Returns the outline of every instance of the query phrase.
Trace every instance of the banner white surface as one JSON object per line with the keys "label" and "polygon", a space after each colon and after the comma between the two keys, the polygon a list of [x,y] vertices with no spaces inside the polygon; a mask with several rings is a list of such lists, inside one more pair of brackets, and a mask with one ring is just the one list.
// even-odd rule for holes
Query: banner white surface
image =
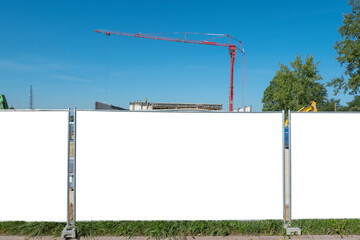
{"label": "banner white surface", "polygon": [[66,221],[67,156],[68,130],[68,111],[0,111],[0,124],[1,128],[0,141],[0,221]]}
{"label": "banner white surface", "polygon": [[358,186],[360,163],[359,159],[360,153],[359,141],[360,131],[360,114],[356,113],[291,113],[292,175],[292,219],[337,218],[360,218],[360,209],[359,205],[360,197],[360,189]]}
{"label": "banner white surface", "polygon": [[173,112],[111,112],[77,111],[77,220],[221,220],[282,219],[283,214],[282,175],[282,113],[195,113]]}

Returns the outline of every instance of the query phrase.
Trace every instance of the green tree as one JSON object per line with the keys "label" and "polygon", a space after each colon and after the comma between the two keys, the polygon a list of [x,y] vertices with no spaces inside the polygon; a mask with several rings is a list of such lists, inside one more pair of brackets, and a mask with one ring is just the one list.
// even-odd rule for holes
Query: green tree
{"label": "green tree", "polygon": [[341,111],[360,111],[360,96],[354,96],[354,99],[352,101],[348,102],[347,101],[347,106],[341,108]]}
{"label": "green tree", "polygon": [[314,60],[312,56],[307,56],[304,63],[301,59],[301,55],[297,55],[295,61],[290,62],[290,68],[280,63],[280,70],[277,71],[269,86],[265,89],[262,100],[263,106],[263,111],[271,111],[290,110],[294,111],[299,109],[304,106],[308,106],[312,100],[318,104],[322,105],[325,101],[327,93],[325,86],[320,82],[322,78],[317,68],[318,63],[314,63]]}
{"label": "green tree", "polygon": [[336,110],[338,111],[342,111],[343,107],[340,104],[340,100],[338,99],[330,98],[332,99],[327,99],[321,104],[317,104],[317,110],[320,111],[335,111],[335,103],[336,105]]}
{"label": "green tree", "polygon": [[352,10],[351,13],[345,14],[343,18],[343,24],[338,30],[341,36],[341,41],[336,41],[334,47],[338,54],[337,59],[340,64],[345,67],[345,74],[349,78],[346,80],[343,76],[339,78],[334,79],[327,85],[333,87],[334,87],[335,93],[336,94],[342,89],[344,93],[354,94],[358,94],[360,87],[360,0],[349,0],[348,4],[352,6]]}

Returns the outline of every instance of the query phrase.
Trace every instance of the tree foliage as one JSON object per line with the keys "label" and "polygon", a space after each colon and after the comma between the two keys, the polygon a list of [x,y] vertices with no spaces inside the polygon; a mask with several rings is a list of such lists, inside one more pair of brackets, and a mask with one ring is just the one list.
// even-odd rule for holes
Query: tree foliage
{"label": "tree foliage", "polygon": [[331,99],[327,99],[321,104],[317,104],[317,110],[320,111],[335,111],[335,103],[336,105],[336,109],[337,111],[341,111],[343,108],[340,103],[340,99],[336,99],[332,98]]}
{"label": "tree foliage", "polygon": [[297,55],[295,61],[290,62],[290,68],[280,63],[280,70],[277,71],[269,86],[265,89],[262,100],[263,106],[263,111],[271,111],[290,110],[294,111],[299,109],[304,106],[308,106],[312,100],[318,104],[322,105],[325,101],[327,93],[325,86],[321,82],[322,78],[317,68],[318,63],[314,63],[314,60],[312,56],[307,56],[304,63],[302,60],[300,55]]}
{"label": "tree foliage", "polygon": [[336,41],[334,47],[338,54],[337,59],[340,64],[345,66],[345,73],[348,77],[347,81],[344,77],[337,78],[332,80],[328,85],[334,87],[336,95],[342,88],[344,93],[355,94],[359,93],[360,87],[360,0],[349,0],[348,4],[352,6],[352,10],[351,13],[345,14],[343,20],[344,25],[340,27],[338,31],[342,37],[341,41]]}
{"label": "tree foliage", "polygon": [[358,96],[354,96],[353,100],[349,102],[348,101],[346,106],[341,105],[339,99],[335,99],[333,98],[328,100],[328,99],[322,104],[317,106],[318,111],[335,111],[335,102],[336,104],[336,111],[340,111],[338,112],[345,111],[360,111],[360,96],[356,95]]}
{"label": "tree foliage", "polygon": [[341,111],[360,111],[360,96],[354,96],[354,99],[352,101],[348,102],[347,101],[347,106],[342,107],[340,110]]}

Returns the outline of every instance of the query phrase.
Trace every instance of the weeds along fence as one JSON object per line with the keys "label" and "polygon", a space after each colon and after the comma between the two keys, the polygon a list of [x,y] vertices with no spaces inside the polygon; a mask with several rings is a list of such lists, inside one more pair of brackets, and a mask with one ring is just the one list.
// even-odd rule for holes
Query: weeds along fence
{"label": "weeds along fence", "polygon": [[[0,142],[0,184],[3,197],[0,198],[0,221],[43,221],[66,222],[69,227],[78,221],[119,220],[252,220],[279,219],[285,222],[297,219],[357,218],[360,214],[358,203],[360,196],[358,185],[359,156],[360,114],[354,113],[289,113],[289,150],[285,150],[284,131],[284,112],[258,113],[194,112],[149,112],[64,110],[60,111],[30,111],[6,110],[0,112],[0,124],[2,128]],[[70,141],[74,142],[74,155],[70,154]],[[74,115],[74,121],[70,121],[70,115]],[[75,132],[72,138],[71,129]],[[73,175],[68,172],[71,168]]]}

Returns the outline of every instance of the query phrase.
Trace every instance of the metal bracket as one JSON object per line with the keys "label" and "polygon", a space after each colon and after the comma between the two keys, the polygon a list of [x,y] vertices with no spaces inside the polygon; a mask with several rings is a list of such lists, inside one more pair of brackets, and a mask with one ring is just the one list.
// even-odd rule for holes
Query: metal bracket
{"label": "metal bracket", "polygon": [[290,227],[290,225],[288,224],[284,224],[284,228],[286,229],[286,235],[301,235],[301,229],[297,227]]}
{"label": "metal bracket", "polygon": [[67,240],[71,240],[76,239],[76,240],[78,239],[77,235],[76,228],[75,226],[67,226],[69,225],[65,226],[65,227],[62,232],[61,237]]}
{"label": "metal bracket", "polygon": [[289,235],[301,235],[301,229],[297,227],[288,227],[290,228],[286,228],[286,234]]}

